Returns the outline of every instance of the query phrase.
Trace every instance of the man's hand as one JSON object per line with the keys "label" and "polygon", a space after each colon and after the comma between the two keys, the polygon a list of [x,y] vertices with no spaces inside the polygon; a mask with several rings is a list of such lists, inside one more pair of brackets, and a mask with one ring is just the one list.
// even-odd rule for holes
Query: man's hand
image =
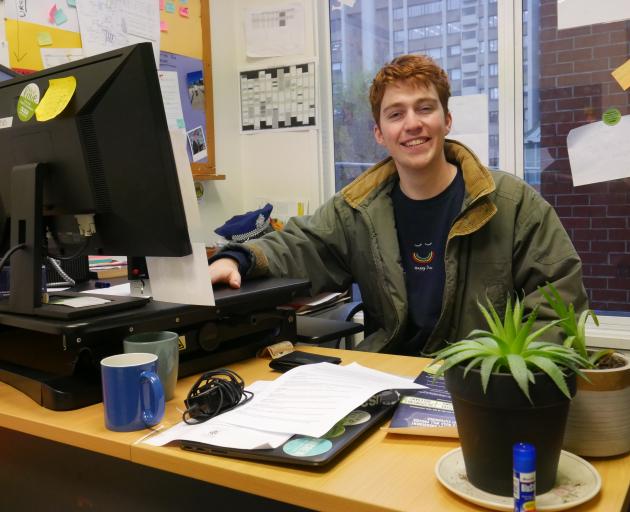
{"label": "man's hand", "polygon": [[238,265],[236,261],[229,257],[224,257],[213,262],[209,265],[209,269],[211,281],[212,284],[221,283],[227,283],[232,288],[240,288],[241,282],[241,276],[238,270]]}

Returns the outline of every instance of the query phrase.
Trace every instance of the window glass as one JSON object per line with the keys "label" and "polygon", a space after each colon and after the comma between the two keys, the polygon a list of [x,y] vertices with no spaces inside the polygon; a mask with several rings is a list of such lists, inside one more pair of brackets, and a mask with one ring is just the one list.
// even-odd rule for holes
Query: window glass
{"label": "window glass", "polygon": [[[373,132],[374,123],[367,95],[373,75],[384,63],[405,52],[431,55],[450,75],[453,96],[473,94],[488,94],[490,111],[498,111],[498,77],[484,73],[484,66],[498,65],[498,53],[483,53],[483,46],[489,38],[489,18],[497,14],[496,5],[485,0],[462,6],[462,0],[449,0],[415,3],[392,0],[386,2],[374,0],[349,3],[329,0],[329,9],[331,25],[331,45],[334,44],[332,81],[333,97],[333,129],[336,190],[340,189],[366,169],[387,155],[374,141]],[[498,117],[490,121],[489,134],[489,165],[498,167]],[[493,28],[492,35],[496,42],[496,34]]]}
{"label": "window glass", "polygon": [[554,207],[582,259],[584,279],[591,307],[601,313],[626,314],[630,311],[630,178],[573,186],[567,142],[569,133],[576,128],[601,122],[605,111],[616,108],[622,116],[630,115],[630,95],[611,77],[611,72],[628,60],[630,34],[630,19],[594,25],[587,25],[558,30],[557,1],[532,0],[523,3],[524,63],[523,71],[524,137],[524,177]]}

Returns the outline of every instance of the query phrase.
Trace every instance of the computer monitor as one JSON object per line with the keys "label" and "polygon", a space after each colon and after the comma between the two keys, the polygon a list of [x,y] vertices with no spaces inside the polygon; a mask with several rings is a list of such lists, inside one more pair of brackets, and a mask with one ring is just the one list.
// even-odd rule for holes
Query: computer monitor
{"label": "computer monitor", "polygon": [[[176,168],[151,43],[141,43],[0,83],[0,235],[8,236],[2,224],[10,221],[10,272],[11,286],[9,299],[0,302],[0,311],[50,317],[73,318],[136,305],[132,297],[113,301],[103,306],[76,309],[42,302],[41,264],[43,256],[49,253],[77,251],[86,254],[118,254],[132,256],[183,256],[192,253]],[[36,115],[18,117],[18,101],[27,87],[44,97],[49,87],[49,80],[73,76],[76,80],[76,89],[70,101],[60,114],[48,121],[39,122]]]}

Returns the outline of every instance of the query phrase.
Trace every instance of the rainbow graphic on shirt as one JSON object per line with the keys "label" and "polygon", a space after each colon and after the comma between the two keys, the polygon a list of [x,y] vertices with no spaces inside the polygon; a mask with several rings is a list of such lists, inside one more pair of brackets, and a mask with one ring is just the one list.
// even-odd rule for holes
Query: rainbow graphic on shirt
{"label": "rainbow graphic on shirt", "polygon": [[433,250],[432,250],[425,256],[420,256],[417,252],[413,252],[412,254],[412,258],[413,262],[417,264],[424,265],[430,264],[433,260],[435,255]]}

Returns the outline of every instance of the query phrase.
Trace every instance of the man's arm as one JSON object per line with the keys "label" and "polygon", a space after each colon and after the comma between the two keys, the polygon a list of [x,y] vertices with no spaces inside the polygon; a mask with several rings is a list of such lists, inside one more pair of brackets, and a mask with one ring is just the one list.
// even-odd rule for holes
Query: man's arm
{"label": "man's arm", "polygon": [[582,279],[582,266],[581,261],[568,235],[554,209],[540,196],[532,190],[526,190],[526,197],[517,220],[514,243],[513,266],[514,283],[516,291],[525,293],[524,300],[526,307],[530,310],[539,304],[537,327],[548,321],[557,319],[557,315],[546,303],[545,299],[538,291],[538,287],[544,287],[547,282],[552,283],[566,302],[573,303],[577,312],[588,308],[588,300]]}

